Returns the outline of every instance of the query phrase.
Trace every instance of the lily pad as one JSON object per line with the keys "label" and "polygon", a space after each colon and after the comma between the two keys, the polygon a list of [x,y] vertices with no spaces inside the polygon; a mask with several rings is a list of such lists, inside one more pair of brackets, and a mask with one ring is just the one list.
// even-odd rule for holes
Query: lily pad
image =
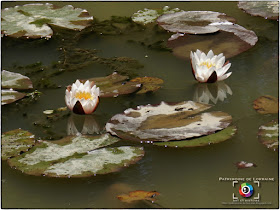
{"label": "lily pad", "polygon": [[235,163],[235,164],[238,169],[242,169],[254,167],[257,167],[257,165],[253,163],[249,163],[244,161],[242,161]]}
{"label": "lily pad", "polygon": [[172,39],[168,40],[167,46],[173,50],[173,54],[179,58],[188,59],[190,55],[190,51],[196,51],[196,48],[206,52],[212,49],[216,55],[217,54],[223,53],[226,58],[230,58],[248,50],[254,46],[258,40],[258,38],[254,32],[236,24],[232,25],[220,25],[214,26],[220,30],[216,33],[213,33],[205,35],[200,35],[182,34]]}
{"label": "lily pad", "polygon": [[154,77],[138,77],[131,80],[129,81],[134,82],[140,83],[142,84],[142,88],[136,93],[138,94],[142,94],[150,92],[154,92],[160,89],[164,81],[162,79]]}
{"label": "lily pad", "polygon": [[27,4],[20,6],[16,6],[12,8],[6,8],[1,11],[1,30],[2,34],[16,38],[20,37],[31,38],[43,38],[41,37],[49,38],[53,35],[53,31],[51,28],[52,26],[56,26],[73,30],[81,30],[87,27],[93,19],[86,10],[78,8],[74,8],[71,4],[60,8],[48,3],[44,4],[40,3],[36,3],[34,4]]}
{"label": "lily pad", "polygon": [[146,200],[154,202],[156,201],[155,196],[159,195],[161,194],[156,191],[147,191],[139,190],[135,191],[129,192],[129,194],[123,194],[116,197],[123,202],[129,203],[137,201]]}
{"label": "lily pad", "polygon": [[275,151],[276,150],[278,150],[279,146],[279,125],[278,120],[274,120],[262,126],[260,126],[258,134],[258,137],[261,143],[265,145],[266,147]]}
{"label": "lily pad", "polygon": [[163,15],[157,19],[158,24],[166,30],[177,33],[200,34],[205,34],[212,33],[216,32],[220,30],[217,26],[217,24],[225,24],[229,23],[231,24],[235,22],[234,18],[228,16],[224,13],[215,12],[211,11],[182,11],[171,14],[167,14]]}
{"label": "lily pad", "polygon": [[278,113],[279,109],[279,105],[278,98],[269,95],[265,95],[258,98],[253,102],[253,108],[258,112],[261,114],[271,114]]}
{"label": "lily pad", "polygon": [[2,70],[1,87],[4,88],[10,89],[11,88],[17,90],[21,90],[32,89],[33,87],[31,80],[29,78],[18,73],[10,72],[11,71]]}
{"label": "lily pad", "polygon": [[29,150],[35,143],[34,135],[31,133],[27,131],[20,129],[10,131],[6,132],[1,135],[1,156],[2,160],[6,160],[12,157],[19,155],[23,152],[25,152]]}
{"label": "lily pad", "polygon": [[52,177],[83,177],[114,172],[124,167],[141,159],[144,153],[143,148],[139,147],[131,147],[127,146],[110,148],[101,148],[110,145],[118,141],[118,139],[113,137],[108,134],[104,134],[99,136],[69,136],[57,141],[42,141],[27,152],[21,155],[8,160],[9,165],[18,169],[27,174],[34,175],[44,175]]}
{"label": "lily pad", "polygon": [[20,99],[21,99],[26,96],[26,95],[27,94],[16,91],[12,90],[1,90],[1,105],[9,104],[14,102]]}
{"label": "lily pad", "polygon": [[260,16],[265,18],[268,19],[278,20],[279,18],[279,2],[277,1],[242,1],[238,2],[238,7],[251,15],[256,16]]}
{"label": "lily pad", "polygon": [[134,22],[144,25],[155,22],[156,19],[160,16],[164,14],[168,14],[177,12],[182,11],[178,8],[171,9],[169,6],[165,6],[161,9],[149,9],[145,8],[142,10],[140,10],[133,14],[132,17],[131,17]]}
{"label": "lily pad", "polygon": [[171,147],[192,147],[205,146],[218,143],[225,141],[229,139],[236,134],[237,130],[235,126],[230,126],[226,128],[213,134],[188,140],[175,141],[163,142],[157,142],[152,144],[158,146]]}
{"label": "lily pad", "polygon": [[226,113],[217,111],[204,113],[197,115],[196,114],[208,109],[212,106],[191,101],[186,101],[179,103],[167,103],[163,102],[159,105],[154,105],[138,106],[137,109],[128,109],[123,112],[125,113],[114,115],[106,125],[106,130],[112,134],[124,139],[138,141],[147,141],[145,142],[161,141],[180,140],[204,135],[208,135],[222,129],[226,128],[231,123],[232,117]]}

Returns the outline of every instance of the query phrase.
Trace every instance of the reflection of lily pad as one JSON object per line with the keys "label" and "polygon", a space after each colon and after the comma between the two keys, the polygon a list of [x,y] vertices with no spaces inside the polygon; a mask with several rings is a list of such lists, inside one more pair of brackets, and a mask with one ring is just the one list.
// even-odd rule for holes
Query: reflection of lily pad
{"label": "reflection of lily pad", "polygon": [[24,152],[28,150],[35,144],[34,135],[31,133],[27,131],[19,129],[18,129],[6,132],[1,135],[1,156],[2,160],[7,160],[7,159],[18,155],[22,152]]}
{"label": "reflection of lily pad", "polygon": [[235,126],[230,126],[226,128],[225,129],[213,134],[206,136],[205,136],[198,138],[191,139],[189,140],[179,141],[159,142],[153,144],[157,146],[172,147],[190,147],[205,146],[222,142],[231,138],[235,134],[237,130]]}
{"label": "reflection of lily pad", "polygon": [[27,94],[16,91],[12,90],[1,90],[1,105],[9,104],[14,102],[20,99],[21,99],[26,96],[26,95]]}
{"label": "reflection of lily pad", "polygon": [[34,146],[31,150],[15,158],[11,158],[8,162],[12,167],[15,167],[25,173],[33,175],[42,175],[60,177],[70,177],[68,176],[81,177],[90,176],[96,174],[103,174],[113,172],[119,170],[119,169],[137,161],[143,156],[143,148],[137,147],[128,147],[102,148],[118,141],[118,139],[106,134],[99,136],[83,136],[67,137],[57,141],[41,141],[39,145]]}
{"label": "reflection of lily pad", "polygon": [[33,87],[31,80],[29,78],[18,73],[11,72],[4,70],[0,73],[2,73],[1,82],[1,87],[4,88],[10,88],[19,90],[32,89]]}
{"label": "reflection of lily pad", "polygon": [[278,98],[268,95],[267,95],[257,98],[253,103],[253,108],[258,112],[262,114],[269,114],[278,113],[279,104],[278,99]]}
{"label": "reflection of lily pad", "polygon": [[87,11],[79,8],[74,8],[73,6],[69,5],[60,8],[48,3],[44,4],[39,3],[35,4],[28,4],[20,6],[16,6],[12,8],[6,8],[2,10],[1,15],[1,29],[3,34],[8,36],[15,37],[39,38],[46,37],[50,37],[54,34],[50,26],[56,26],[73,30],[81,30],[89,25],[93,18],[89,15]]}
{"label": "reflection of lily pad", "polygon": [[157,19],[158,24],[166,30],[177,33],[201,34],[213,33],[219,31],[220,29],[214,24],[222,24],[231,22],[235,22],[235,19],[226,15],[227,14],[217,12],[209,11],[181,11],[183,12],[179,12],[171,14],[167,14],[163,15]]}
{"label": "reflection of lily pad", "polygon": [[279,2],[277,1],[241,1],[239,2],[238,3],[238,7],[251,15],[255,16],[259,16],[263,17],[267,19],[272,19],[276,20],[279,19]]}
{"label": "reflection of lily pad", "polygon": [[173,13],[178,12],[181,10],[177,8],[171,9],[167,6],[165,6],[161,9],[148,9],[146,8],[142,10],[140,10],[133,14],[131,18],[132,18],[133,21],[140,24],[145,25],[149,23],[153,23],[160,15]]}
{"label": "reflection of lily pad", "polygon": [[205,35],[193,35],[187,34],[179,36],[176,38],[168,41],[167,46],[173,50],[173,54],[178,57],[186,59],[189,59],[190,51],[196,51],[196,48],[206,52],[212,49],[216,55],[217,54],[223,53],[227,58],[232,57],[250,49],[255,45],[258,39],[256,35],[253,31],[248,30],[236,24],[232,25],[220,25],[218,33],[209,34]]}
{"label": "reflection of lily pad", "polygon": [[162,83],[163,85],[163,80],[159,78],[153,77],[138,77],[131,80],[129,81],[134,82],[140,83],[142,84],[142,88],[137,92],[137,94],[141,94],[149,92],[154,92],[161,88]]}
{"label": "reflection of lily pad", "polygon": [[231,122],[232,117],[228,114],[223,112],[211,112],[194,115],[200,112],[210,108],[210,105],[202,104],[191,101],[172,104],[163,102],[159,105],[155,106],[151,105],[142,106],[138,106],[137,109],[126,109],[123,114],[118,114],[112,117],[110,121],[106,125],[106,130],[112,134],[124,139],[139,141],[161,141],[180,140],[204,135],[208,135],[222,129],[226,128]]}
{"label": "reflection of lily pad", "polygon": [[274,120],[262,126],[260,126],[258,135],[260,142],[266,146],[268,148],[274,150],[278,150],[279,144],[279,125],[278,120]]}
{"label": "reflection of lily pad", "polygon": [[123,194],[116,197],[123,202],[130,203],[135,201],[148,200],[154,202],[156,201],[155,196],[159,195],[161,194],[155,191],[150,191],[136,190],[138,191],[129,192],[129,194]]}

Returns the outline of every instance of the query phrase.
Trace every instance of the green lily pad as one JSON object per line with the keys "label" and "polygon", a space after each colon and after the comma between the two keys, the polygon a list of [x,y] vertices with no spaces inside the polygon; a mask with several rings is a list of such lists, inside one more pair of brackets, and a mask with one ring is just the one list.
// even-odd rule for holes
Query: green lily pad
{"label": "green lily pad", "polygon": [[19,156],[9,159],[8,164],[27,174],[34,175],[42,175],[60,177],[65,177],[72,176],[79,177],[90,176],[96,174],[103,174],[113,172],[119,170],[119,169],[137,161],[137,160],[141,159],[144,153],[143,148],[139,147],[129,147],[103,148],[120,140],[107,134],[97,136],[69,136],[57,141],[41,141],[27,152],[22,154]]}
{"label": "green lily pad", "polygon": [[266,147],[275,151],[277,150],[278,152],[279,144],[279,125],[278,120],[274,120],[264,125],[259,127],[258,137],[260,142],[266,146]]}
{"label": "green lily pad", "polygon": [[269,95],[265,95],[258,98],[253,102],[253,108],[258,112],[261,114],[271,114],[278,113],[279,109],[279,105],[278,98]]}
{"label": "green lily pad", "polygon": [[36,3],[34,4],[27,4],[20,6],[16,6],[12,8],[6,8],[1,11],[1,30],[2,34],[16,38],[20,37],[33,38],[43,38],[41,37],[49,38],[53,35],[53,31],[50,26],[56,26],[73,30],[81,30],[88,26],[94,17],[89,15],[87,11],[79,8],[74,8],[73,6],[69,5],[60,8],[48,3],[44,4],[40,3]]}
{"label": "green lily pad", "polygon": [[210,108],[212,106],[191,101],[187,101],[179,103],[167,103],[163,102],[159,105],[154,105],[138,106],[137,109],[128,109],[123,112],[125,113],[114,115],[106,125],[106,131],[123,139],[138,141],[152,142],[155,141],[162,141],[179,140],[201,136],[208,135],[225,128],[231,123],[232,117],[226,113],[217,111],[215,112],[209,112],[198,114],[198,113]]}
{"label": "green lily pad", "polygon": [[156,19],[160,16],[164,14],[176,13],[177,12],[182,11],[178,8],[171,9],[169,6],[165,6],[161,9],[148,9],[146,8],[142,10],[140,10],[133,14],[132,17],[131,17],[134,22],[144,25],[155,22]]}
{"label": "green lily pad", "polygon": [[33,87],[31,80],[29,78],[18,73],[10,72],[11,71],[2,70],[2,74],[1,87],[4,88],[10,89],[11,88],[17,90],[21,90],[32,89]]}
{"label": "green lily pad", "polygon": [[260,16],[265,18],[268,19],[278,20],[279,18],[279,2],[277,1],[242,1],[238,2],[238,7],[251,15],[256,16]]}
{"label": "green lily pad", "polygon": [[12,90],[1,90],[1,105],[9,104],[14,102],[20,99],[21,99],[26,96],[26,95],[27,94],[16,91]]}
{"label": "green lily pad", "polygon": [[6,160],[10,158],[15,156],[20,155],[20,153],[28,151],[35,143],[34,135],[31,133],[27,131],[20,129],[10,131],[6,132],[1,135],[1,156],[2,160]]}
{"label": "green lily pad", "polygon": [[172,53],[177,57],[185,59],[189,59],[190,53],[192,51],[196,51],[196,49],[200,49],[202,51],[207,52],[211,49],[217,54],[223,53],[226,58],[230,58],[248,50],[254,46],[258,40],[258,38],[254,32],[236,24],[232,25],[220,25],[214,26],[220,31],[217,33],[213,33],[205,35],[199,35],[181,34],[172,38],[168,40],[167,46],[172,49]]}
{"label": "green lily pad", "polygon": [[229,139],[233,136],[235,135],[237,130],[235,126],[229,126],[229,127],[210,135],[192,139],[188,140],[175,141],[163,142],[157,142],[152,144],[158,146],[171,147],[192,147],[205,146],[218,143],[225,141]]}
{"label": "green lily pad", "polygon": [[154,92],[160,89],[164,81],[162,79],[154,77],[138,77],[131,80],[129,81],[134,82],[140,83],[142,84],[142,88],[136,93],[138,94],[142,94],[150,92]]}
{"label": "green lily pad", "polygon": [[157,19],[158,24],[166,30],[172,32],[178,33],[199,34],[204,34],[213,33],[221,30],[216,26],[220,24],[234,23],[235,19],[226,15],[227,14],[217,12],[209,11],[182,11],[174,13],[170,14],[166,14],[161,16]]}

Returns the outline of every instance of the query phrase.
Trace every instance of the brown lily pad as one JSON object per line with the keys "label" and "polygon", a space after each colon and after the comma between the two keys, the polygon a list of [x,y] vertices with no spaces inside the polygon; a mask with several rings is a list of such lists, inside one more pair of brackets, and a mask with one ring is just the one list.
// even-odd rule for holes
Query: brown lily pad
{"label": "brown lily pad", "polygon": [[34,135],[31,133],[27,131],[20,129],[10,131],[6,132],[1,135],[1,156],[2,160],[6,160],[12,157],[17,156],[24,152],[28,151],[35,143]]}
{"label": "brown lily pad", "polygon": [[21,99],[26,96],[26,95],[27,94],[16,91],[12,90],[1,90],[1,105],[9,104],[14,102],[20,99]]}
{"label": "brown lily pad", "polygon": [[129,194],[123,194],[116,197],[123,202],[130,203],[132,202],[146,200],[154,202],[156,201],[155,196],[157,196],[161,194],[156,191],[147,191],[139,190],[135,191],[129,192]]}
{"label": "brown lily pad", "polygon": [[261,114],[271,114],[278,113],[279,109],[279,105],[278,98],[269,95],[265,95],[258,98],[253,102],[253,108],[258,112]]}
{"label": "brown lily pad", "polygon": [[154,92],[160,89],[164,81],[162,79],[154,77],[138,77],[131,80],[129,81],[134,82],[140,83],[142,84],[142,88],[137,92],[137,94],[141,94],[149,92]]}
{"label": "brown lily pad", "polygon": [[277,1],[241,1],[239,2],[238,3],[238,7],[243,10],[247,13],[253,16],[260,16],[265,18],[268,19],[278,20],[279,18],[279,2]]}
{"label": "brown lily pad", "polygon": [[106,125],[106,130],[112,134],[124,139],[138,141],[152,142],[155,141],[162,141],[179,140],[196,137],[204,135],[208,135],[222,129],[226,128],[231,123],[232,117],[226,113],[217,111],[215,112],[210,112],[199,114],[198,113],[210,108],[212,106],[191,101],[187,101],[179,103],[167,103],[163,102],[159,105],[154,105],[138,106],[137,109],[128,109],[123,112],[125,113],[114,115]]}
{"label": "brown lily pad", "polygon": [[278,120],[274,120],[262,126],[260,126],[258,134],[259,141],[266,146],[266,147],[275,151],[278,151],[279,145],[279,125]]}

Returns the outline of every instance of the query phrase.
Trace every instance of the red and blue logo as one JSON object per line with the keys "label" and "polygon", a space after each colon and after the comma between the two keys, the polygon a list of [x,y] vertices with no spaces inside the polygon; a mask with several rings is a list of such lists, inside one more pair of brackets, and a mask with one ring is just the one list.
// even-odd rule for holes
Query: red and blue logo
{"label": "red and blue logo", "polygon": [[252,185],[248,183],[242,183],[239,188],[239,191],[240,195],[246,198],[248,198],[252,196],[254,191]]}

